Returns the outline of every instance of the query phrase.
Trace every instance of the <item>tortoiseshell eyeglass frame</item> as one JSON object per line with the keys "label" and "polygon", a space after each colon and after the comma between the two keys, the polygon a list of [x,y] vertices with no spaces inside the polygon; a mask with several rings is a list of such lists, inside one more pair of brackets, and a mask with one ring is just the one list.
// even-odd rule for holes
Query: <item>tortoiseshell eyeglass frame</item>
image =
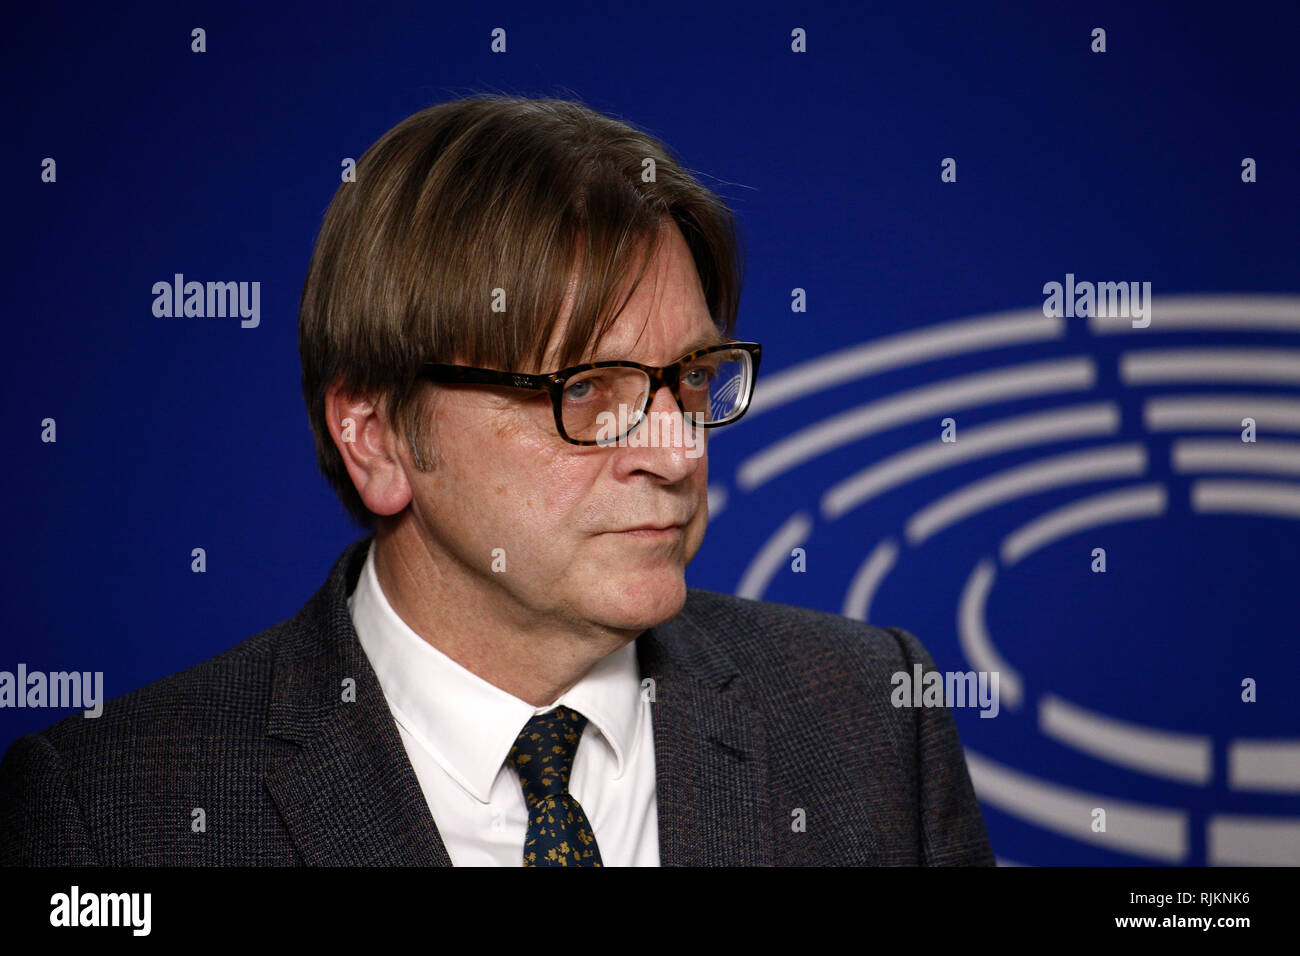
{"label": "tortoiseshell eyeglass frame", "polygon": [[[697,426],[708,428],[731,424],[743,417],[751,402],[763,348],[759,343],[732,341],[693,350],[667,366],[653,366],[627,361],[610,360],[583,364],[544,374],[525,374],[485,368],[439,363],[427,363],[420,368],[419,376],[441,384],[478,384],[550,392],[557,431],[566,442],[577,445],[607,445],[631,434],[645,419],[651,403],[660,388],[667,385],[684,416],[687,412],[680,396],[680,375],[682,368],[704,355],[718,351],[741,350],[750,356],[749,381],[740,411],[731,418],[720,421],[696,421]],[[614,438],[601,440],[572,438],[565,432],[561,405],[566,382],[578,374],[595,369],[616,367],[637,368],[649,377],[651,385],[640,416],[627,432]]]}

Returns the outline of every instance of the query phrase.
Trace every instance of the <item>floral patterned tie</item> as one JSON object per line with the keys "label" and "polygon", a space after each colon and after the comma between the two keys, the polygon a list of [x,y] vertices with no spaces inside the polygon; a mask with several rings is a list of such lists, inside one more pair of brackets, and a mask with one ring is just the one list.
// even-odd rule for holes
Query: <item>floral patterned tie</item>
{"label": "floral patterned tie", "polygon": [[524,866],[602,866],[601,857],[592,828],[581,806],[568,790],[569,778],[576,749],[588,719],[576,710],[562,706],[529,719],[510,751],[507,761],[518,773],[529,814],[529,821],[523,853]]}

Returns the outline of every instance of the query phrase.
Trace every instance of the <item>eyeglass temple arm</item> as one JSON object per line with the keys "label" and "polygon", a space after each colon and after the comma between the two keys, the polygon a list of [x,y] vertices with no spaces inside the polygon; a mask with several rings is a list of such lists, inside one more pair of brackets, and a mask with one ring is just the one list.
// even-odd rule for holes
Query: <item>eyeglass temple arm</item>
{"label": "eyeglass temple arm", "polygon": [[489,369],[439,364],[426,364],[422,369],[422,375],[436,382],[492,385],[539,390],[545,390],[551,387],[550,381],[540,376]]}

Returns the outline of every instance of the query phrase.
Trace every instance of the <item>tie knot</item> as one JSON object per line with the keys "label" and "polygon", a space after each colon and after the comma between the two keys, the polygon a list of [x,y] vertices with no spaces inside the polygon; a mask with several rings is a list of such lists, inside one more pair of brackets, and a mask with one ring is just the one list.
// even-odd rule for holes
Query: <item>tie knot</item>
{"label": "tie knot", "polygon": [[526,800],[530,807],[546,797],[555,796],[567,791],[572,764],[581,735],[587,723],[587,718],[575,710],[561,706],[543,714],[533,716],[523,728],[509,754],[508,759],[518,773]]}

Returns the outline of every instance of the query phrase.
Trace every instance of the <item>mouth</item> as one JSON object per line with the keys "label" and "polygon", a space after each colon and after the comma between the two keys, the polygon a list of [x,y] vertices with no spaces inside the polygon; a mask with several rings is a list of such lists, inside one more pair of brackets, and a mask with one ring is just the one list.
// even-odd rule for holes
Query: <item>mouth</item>
{"label": "mouth", "polygon": [[682,533],[684,529],[684,523],[679,524],[663,525],[645,524],[608,533],[637,538],[646,538],[650,539],[661,538],[667,538]]}

